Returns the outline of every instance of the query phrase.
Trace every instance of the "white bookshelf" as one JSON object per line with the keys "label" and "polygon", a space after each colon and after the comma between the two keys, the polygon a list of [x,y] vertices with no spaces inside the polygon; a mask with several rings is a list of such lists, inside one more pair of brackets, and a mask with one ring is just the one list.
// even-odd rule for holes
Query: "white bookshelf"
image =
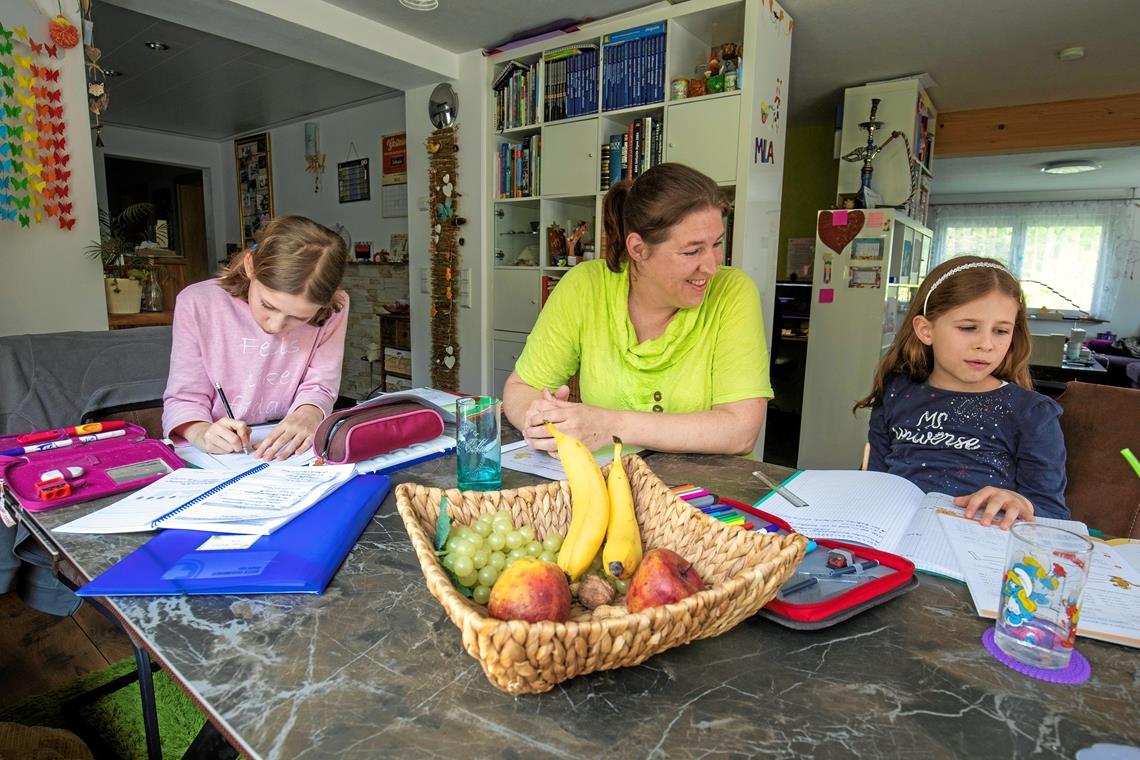
{"label": "white bookshelf", "polygon": [[[538,63],[538,100],[535,124],[491,132],[488,146],[492,224],[487,249],[493,257],[489,340],[493,341],[493,393],[500,393],[544,301],[544,283],[563,275],[570,267],[556,266],[547,247],[547,228],[554,222],[563,227],[585,220],[596,257],[601,253],[602,186],[600,168],[603,145],[615,134],[628,133],[631,124],[647,119],[662,125],[661,159],[689,164],[714,178],[734,203],[731,263],[745,270],[759,285],[769,320],[775,277],[785,125],[779,118],[760,119],[760,105],[779,113],[786,105],[792,23],[779,5],[735,0],[690,0],[684,4],[654,7],[585,25],[577,32],[498,54],[491,59],[486,92],[494,114],[493,80],[514,60],[528,66]],[[606,36],[657,23],[664,23],[661,80],[653,85],[661,97],[649,103],[605,110]],[[544,121],[543,94],[548,67],[543,54],[577,45],[597,47],[597,102],[586,104],[594,112],[554,121]],[[675,101],[669,100],[671,79],[695,76],[696,65],[708,60],[711,48],[726,42],[742,43],[744,58],[739,73],[740,89]],[[538,194],[525,198],[499,198],[498,158],[502,143],[531,143],[535,137],[540,145]],[[533,221],[539,223],[536,235],[515,234],[531,230]]]}

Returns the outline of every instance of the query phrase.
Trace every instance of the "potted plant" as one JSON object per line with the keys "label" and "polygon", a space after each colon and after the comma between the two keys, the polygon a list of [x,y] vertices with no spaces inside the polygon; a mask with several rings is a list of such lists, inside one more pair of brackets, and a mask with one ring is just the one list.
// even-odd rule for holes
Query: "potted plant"
{"label": "potted plant", "polygon": [[104,270],[106,299],[109,314],[127,314],[140,312],[143,282],[149,274],[145,259],[134,255],[137,242],[131,232],[131,227],[141,222],[146,222],[154,211],[153,203],[137,203],[128,206],[120,213],[113,217],[105,210],[99,208],[100,239],[89,244],[85,250],[89,257],[100,261]]}

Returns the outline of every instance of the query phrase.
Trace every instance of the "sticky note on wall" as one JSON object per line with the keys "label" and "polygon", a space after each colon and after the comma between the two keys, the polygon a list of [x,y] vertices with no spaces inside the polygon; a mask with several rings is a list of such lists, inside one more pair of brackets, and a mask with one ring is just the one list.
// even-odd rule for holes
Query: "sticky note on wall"
{"label": "sticky note on wall", "polygon": [[830,288],[822,288],[819,292],[819,303],[832,303],[834,300],[834,289]]}

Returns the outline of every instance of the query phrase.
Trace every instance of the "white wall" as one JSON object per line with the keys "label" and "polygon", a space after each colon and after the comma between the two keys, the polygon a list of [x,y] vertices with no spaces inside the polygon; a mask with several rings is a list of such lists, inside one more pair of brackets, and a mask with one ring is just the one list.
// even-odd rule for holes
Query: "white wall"
{"label": "white wall", "polygon": [[[404,97],[397,96],[271,128],[270,135],[275,215],[300,214],[332,228],[339,223],[348,229],[353,241],[371,240],[374,250],[389,248],[390,234],[407,232],[408,217],[383,218],[381,204],[381,139],[383,135],[405,131]],[[340,203],[337,182],[337,163],[349,160],[350,144],[356,147],[350,158],[368,158],[370,167],[370,200]],[[319,126],[319,145],[326,157],[325,172],[320,175],[320,192],[314,192],[314,175],[305,172],[304,122],[316,122]],[[232,199],[226,206],[226,240],[239,241],[238,207],[234,187],[230,187]],[[236,186],[232,141],[226,141],[223,162],[230,181],[227,186]],[[409,152],[419,147],[409,141]]]}
{"label": "white wall", "polygon": [[[70,230],[61,230],[54,219],[45,215],[43,223],[23,228],[17,222],[0,221],[0,335],[39,333],[68,330],[102,330],[107,328],[106,303],[103,289],[101,264],[88,258],[82,251],[87,244],[98,239],[95,183],[92,171],[91,133],[89,128],[82,48],[76,47],[63,53],[63,58],[42,62],[60,69],[61,103],[64,109],[70,173],[69,188],[75,226]],[[3,0],[3,21],[7,27],[26,26],[34,37],[46,37],[47,16],[37,13],[31,3]],[[78,26],[79,18],[74,3],[64,5],[64,14]],[[53,3],[50,17],[58,12]],[[18,52],[21,46],[13,36]]]}
{"label": "white wall", "polygon": [[[202,170],[208,258],[212,271],[215,262],[224,257],[225,238],[224,210],[228,208],[226,186],[236,183],[233,167],[231,144],[150,131],[108,125],[103,128],[104,148],[95,148],[94,168],[99,204],[101,208],[107,209],[105,168],[104,157],[109,156]],[[223,156],[227,150],[231,153],[228,172],[224,167]]]}
{"label": "white wall", "polygon": [[[490,347],[488,339],[490,257],[483,246],[483,225],[490,211],[487,164],[489,151],[484,143],[484,125],[488,123],[486,89],[488,85],[487,62],[478,50],[460,56],[460,79],[450,82],[457,92],[460,157],[458,169],[459,214],[468,220],[459,233],[466,242],[461,248],[461,268],[470,272],[469,300],[461,295],[461,310],[458,318],[460,359],[459,390],[470,393],[491,393]],[[410,294],[413,355],[413,385],[431,386],[430,360],[431,354],[430,295],[421,288],[425,272],[431,272],[428,251],[430,217],[427,211],[428,155],[424,146],[433,128],[428,117],[428,99],[435,85],[406,91],[409,185],[409,242],[411,289]]]}

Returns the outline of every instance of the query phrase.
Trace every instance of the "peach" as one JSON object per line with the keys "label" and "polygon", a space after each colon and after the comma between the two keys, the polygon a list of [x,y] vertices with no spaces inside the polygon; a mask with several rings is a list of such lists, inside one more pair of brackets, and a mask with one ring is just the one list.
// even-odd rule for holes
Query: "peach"
{"label": "peach", "polygon": [[572,599],[566,575],[556,564],[535,559],[523,558],[516,561],[502,572],[492,588],[488,602],[488,609],[491,616],[503,620],[524,620],[530,622],[548,621],[565,622],[570,616]]}
{"label": "peach", "polygon": [[678,554],[668,549],[656,548],[646,553],[630,581],[627,591],[626,604],[629,611],[634,612],[675,602],[704,589],[704,585],[698,574],[691,564]]}

